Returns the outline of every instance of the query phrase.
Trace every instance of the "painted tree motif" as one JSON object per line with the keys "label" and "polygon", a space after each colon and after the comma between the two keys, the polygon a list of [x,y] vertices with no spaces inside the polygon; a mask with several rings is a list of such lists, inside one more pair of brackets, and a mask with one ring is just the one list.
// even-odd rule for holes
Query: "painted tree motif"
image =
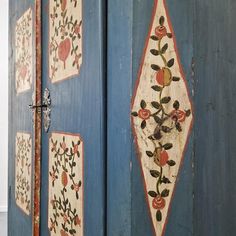
{"label": "painted tree motif", "polygon": [[83,234],[83,158],[83,144],[81,138],[76,135],[52,133],[49,146],[49,204],[48,225],[51,235],[55,235],[67,236],[71,235],[82,236]]}
{"label": "painted tree motif", "polygon": [[15,65],[16,71],[15,80],[16,92],[19,93],[23,92],[31,88],[32,80],[32,76],[33,68],[32,70],[33,62],[33,56],[32,58],[33,50],[33,31],[32,9],[30,8],[24,13],[22,17],[17,21],[15,31],[15,47],[16,51],[15,60]]}
{"label": "painted tree motif", "polygon": [[151,30],[145,51],[144,60],[141,66],[141,71],[133,99],[132,108],[132,123],[136,142],[143,174],[145,181],[145,188],[147,196],[154,229],[157,235],[163,235],[164,227],[167,217],[169,207],[180,165],[187,140],[192,123],[192,108],[183,72],[180,64],[176,47],[176,43],[165,5],[163,0],[155,1],[155,5],[154,9],[155,13],[151,28]]}
{"label": "painted tree motif", "polygon": [[16,136],[16,142],[15,171],[15,194],[16,204],[28,215],[30,215],[31,207],[31,170],[32,166],[31,162],[32,154],[32,140],[30,134],[24,133],[17,133]]}
{"label": "painted tree motif", "polygon": [[49,31],[49,76],[52,82],[56,82],[70,77],[79,73],[82,62],[82,0],[54,0],[49,3],[50,14],[49,17],[50,28]]}

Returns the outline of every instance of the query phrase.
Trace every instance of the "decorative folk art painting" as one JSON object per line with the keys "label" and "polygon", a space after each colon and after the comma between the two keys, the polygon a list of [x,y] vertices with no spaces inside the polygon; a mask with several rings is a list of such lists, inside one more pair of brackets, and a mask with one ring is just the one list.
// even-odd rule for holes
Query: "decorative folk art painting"
{"label": "decorative folk art painting", "polygon": [[33,65],[33,27],[32,10],[30,7],[20,18],[16,23],[15,32],[15,49],[16,47],[15,64],[16,69],[15,80],[16,92],[19,93],[23,92],[31,88],[32,81]]}
{"label": "decorative folk art painting", "polygon": [[49,18],[49,76],[52,82],[57,82],[71,77],[74,75],[79,74],[81,63],[82,65],[82,0],[50,0],[49,3],[49,9],[50,13]]}
{"label": "decorative folk art painting", "polygon": [[32,140],[30,134],[26,133],[17,133],[16,136],[16,142],[15,149],[16,153],[15,160],[15,194],[16,204],[28,215],[30,215],[31,207],[31,176],[32,162],[31,164],[32,156]]}
{"label": "decorative folk art painting", "polygon": [[155,5],[153,11],[153,17],[144,53],[132,103],[132,124],[139,158],[144,179],[146,195],[150,214],[156,236],[163,235],[167,219],[167,217],[176,182],[177,177],[193,120],[191,103],[188,91],[187,85],[179,59],[175,37],[165,3],[165,0],[155,0]]}
{"label": "decorative folk art painting", "polygon": [[52,133],[49,143],[49,195],[48,210],[49,208],[48,217],[48,225],[51,235],[55,236],[59,235],[64,236],[83,236],[83,188],[84,184],[83,179],[83,143],[80,136],[76,135],[59,133]]}

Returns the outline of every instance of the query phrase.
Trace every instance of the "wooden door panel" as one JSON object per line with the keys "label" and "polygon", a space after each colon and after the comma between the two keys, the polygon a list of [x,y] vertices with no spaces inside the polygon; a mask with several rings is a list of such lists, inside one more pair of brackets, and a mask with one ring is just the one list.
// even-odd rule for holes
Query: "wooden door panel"
{"label": "wooden door panel", "polygon": [[195,235],[206,235],[213,236],[227,235],[231,236],[235,235],[236,226],[235,197],[236,192],[235,183],[235,170],[236,166],[235,159],[235,120],[236,116],[235,109],[235,66],[236,53],[235,49],[232,45],[232,39],[236,38],[235,31],[235,19],[234,14],[236,6],[234,1],[206,1],[198,0],[195,5],[194,51],[195,71],[195,111],[196,115],[195,128],[195,143],[194,160],[195,166],[194,191],[195,195],[194,208],[194,231]]}
{"label": "wooden door panel", "polygon": [[[42,17],[43,21],[42,36],[43,47],[42,56],[42,89],[49,88],[51,99],[51,124],[48,133],[43,132],[42,137],[42,173],[41,196],[41,235],[50,235],[51,221],[51,211],[49,206],[51,190],[58,193],[60,194],[58,188],[66,188],[67,192],[73,192],[68,199],[76,209],[78,216],[74,220],[70,219],[64,226],[60,224],[56,227],[56,233],[52,230],[51,236],[61,232],[73,235],[73,229],[76,230],[77,235],[104,235],[105,204],[104,165],[105,161],[104,138],[105,123],[104,112],[104,74],[103,27],[104,7],[103,2],[94,0],[88,1],[50,1],[58,4],[56,13],[60,19],[55,19],[55,24],[63,21],[63,17],[61,13],[66,14],[64,22],[66,26],[63,30],[58,32],[57,39],[53,41],[50,36],[54,35],[49,28],[53,25],[51,17],[57,17],[48,12],[51,8],[48,1],[44,0],[42,5],[43,13]],[[75,182],[76,186],[72,186],[69,172],[72,168],[68,166],[68,170],[62,171],[55,182],[55,187],[52,187],[50,172],[53,170],[49,158],[51,158],[51,138],[55,133],[65,134],[65,142],[69,136],[76,138],[79,134],[83,144],[83,156],[81,153],[78,161],[83,161],[83,167],[78,163],[79,172],[83,172],[83,176]],[[68,155],[70,155],[70,151],[73,146],[72,142],[64,144],[61,136],[57,144],[61,151],[64,145],[69,145],[68,150]],[[80,204],[75,204],[76,191],[77,187],[79,188],[78,195],[81,200],[83,199]],[[56,61],[55,66],[53,62],[52,55],[55,55]],[[50,55],[51,48],[54,54]],[[67,223],[71,222],[74,228],[69,224]],[[55,197],[60,198],[57,193]],[[80,220],[80,227],[77,225]],[[63,219],[58,219],[59,223]],[[70,21],[73,21],[73,27]],[[59,143],[63,144],[59,147]]]}
{"label": "wooden door panel", "polygon": [[[163,205],[159,206],[159,201],[154,206],[149,198],[147,202],[147,194],[144,187],[145,183],[140,166],[139,159],[148,158],[146,152],[148,149],[148,139],[145,140],[145,132],[142,138],[145,143],[144,153],[140,150],[135,151],[135,145],[133,145],[133,139],[130,119],[131,107],[131,100],[135,90],[141,67],[145,49],[149,40],[150,28],[153,19],[158,24],[161,15],[153,15],[156,5],[160,4],[164,1],[151,1],[139,2],[135,1],[124,4],[117,1],[111,1],[108,10],[108,112],[108,146],[108,235],[192,235],[192,206],[193,202],[192,193],[192,174],[191,139],[187,147],[187,151],[184,156],[184,160],[179,172],[179,176],[176,181],[176,190],[171,202],[166,222],[162,213],[163,224],[158,222],[154,213],[150,215],[149,205],[152,211],[157,208],[165,212]],[[193,30],[192,25],[193,20],[192,15],[193,6],[191,2],[187,1],[177,2],[169,1],[165,1],[166,8],[169,13],[166,19],[169,25],[172,23],[173,27],[172,34],[176,36],[175,46],[178,48],[179,66],[183,66],[183,70],[187,81],[187,89],[191,91],[192,50],[193,46],[192,34]],[[165,177],[170,177],[172,183],[176,175],[165,174]],[[183,102],[183,106],[191,108],[189,101]],[[176,50],[171,50],[168,44],[170,52],[166,51],[169,56]],[[152,63],[144,61],[144,66],[151,66]],[[164,206],[168,206],[168,197],[166,197]],[[152,165],[147,164],[144,168],[150,169]],[[147,92],[146,98],[150,97],[151,91]],[[146,78],[146,84],[149,83],[150,76]],[[146,104],[146,108],[149,108],[150,100]],[[133,111],[136,118],[138,110]],[[173,72],[173,76],[177,71],[181,71],[181,68]],[[159,84],[153,84],[156,80],[152,78],[153,86]],[[141,127],[139,131],[139,134],[143,133]],[[116,35],[123,35],[117,39]],[[172,152],[167,148],[170,156]],[[153,175],[159,173],[151,171]],[[159,44],[154,42],[153,47]],[[173,109],[172,104],[168,108]],[[170,188],[167,183],[166,189]],[[155,35],[154,30],[150,31]],[[191,118],[187,122],[191,123]],[[172,158],[182,158],[176,156]],[[145,85],[143,89],[145,94]],[[160,214],[157,219],[160,220]],[[146,73],[149,69],[145,69]]]}
{"label": "wooden door panel", "polygon": [[33,123],[34,113],[29,109],[28,105],[32,103],[32,96],[34,96],[35,78],[36,73],[35,68],[35,57],[36,53],[35,46],[35,31],[33,30],[35,26],[35,6],[34,1],[26,1],[20,2],[14,1],[10,1],[9,5],[10,7],[9,12],[10,16],[9,27],[10,38],[9,49],[9,102],[10,106],[9,115],[9,177],[8,181],[9,189],[8,216],[9,227],[8,228],[8,235],[32,235],[34,224],[34,174],[34,132]]}

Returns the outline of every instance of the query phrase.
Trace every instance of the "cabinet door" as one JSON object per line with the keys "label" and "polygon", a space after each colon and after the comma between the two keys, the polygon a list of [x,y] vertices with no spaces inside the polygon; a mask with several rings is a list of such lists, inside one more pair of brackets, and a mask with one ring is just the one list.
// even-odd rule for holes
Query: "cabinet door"
{"label": "cabinet door", "polygon": [[35,179],[34,176],[36,151],[35,144],[34,121],[36,118],[37,114],[30,110],[29,106],[35,99],[35,92],[37,74],[36,65],[38,62],[36,59],[37,50],[36,29],[36,18],[38,14],[36,11],[36,5],[35,1],[26,0],[24,1],[9,1],[9,52],[9,115],[9,177],[8,181],[9,189],[8,216],[8,236],[17,235],[21,236],[26,235],[32,235],[33,231],[37,230],[37,225],[34,220],[36,207],[34,199],[35,195],[34,186]]}
{"label": "cabinet door", "polygon": [[193,42],[192,38],[193,32],[193,2],[185,0],[181,1],[161,0],[133,1],[123,1],[109,0],[108,5],[108,154],[108,235],[136,235],[192,235],[192,213],[193,205],[192,190],[192,146],[189,140],[193,120],[191,100],[191,79]]}
{"label": "cabinet door", "polygon": [[103,60],[104,56],[103,45],[103,8],[103,1],[91,0],[86,1],[78,0],[42,0],[42,90],[43,102],[48,105],[42,114],[43,123],[42,132],[42,155],[41,208],[40,227],[41,235],[104,235],[104,202],[105,198],[104,165],[105,158],[104,141],[104,127],[105,123],[103,98],[104,92],[104,81]]}

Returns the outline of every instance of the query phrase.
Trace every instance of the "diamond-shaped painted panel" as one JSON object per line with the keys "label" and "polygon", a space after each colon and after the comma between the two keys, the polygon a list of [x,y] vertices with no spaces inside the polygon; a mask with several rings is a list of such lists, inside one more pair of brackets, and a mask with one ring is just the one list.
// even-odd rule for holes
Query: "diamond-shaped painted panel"
{"label": "diamond-shaped painted panel", "polygon": [[140,161],[142,172],[144,178],[146,195],[150,213],[155,233],[157,236],[163,235],[169,209],[179,170],[183,157],[188,138],[192,125],[193,118],[192,113],[192,107],[185,78],[178,54],[176,42],[173,30],[164,0],[155,0],[153,16],[147,41],[133,98],[132,105],[132,123],[137,149],[138,157]]}

